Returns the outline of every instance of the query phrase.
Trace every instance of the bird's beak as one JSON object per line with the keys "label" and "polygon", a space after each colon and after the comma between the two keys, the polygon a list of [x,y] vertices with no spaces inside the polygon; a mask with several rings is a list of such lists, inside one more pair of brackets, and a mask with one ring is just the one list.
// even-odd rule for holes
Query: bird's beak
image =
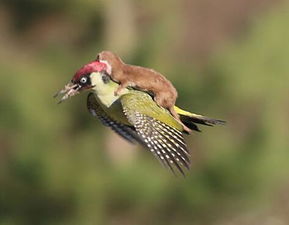
{"label": "bird's beak", "polygon": [[81,87],[79,84],[74,84],[71,82],[69,82],[63,89],[56,93],[53,97],[56,98],[61,95],[62,95],[62,97],[58,103],[59,104],[71,97],[76,95],[79,94],[79,89],[80,91]]}

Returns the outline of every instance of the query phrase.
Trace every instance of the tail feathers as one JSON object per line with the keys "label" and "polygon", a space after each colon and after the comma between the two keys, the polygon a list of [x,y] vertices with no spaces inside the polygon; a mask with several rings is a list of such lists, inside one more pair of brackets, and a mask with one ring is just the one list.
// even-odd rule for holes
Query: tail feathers
{"label": "tail feathers", "polygon": [[224,125],[226,122],[222,120],[209,118],[204,116],[188,112],[181,109],[177,107],[175,107],[176,112],[180,115],[180,120],[188,127],[193,130],[201,132],[200,131],[200,130],[196,124],[199,124],[209,126],[220,125]]}

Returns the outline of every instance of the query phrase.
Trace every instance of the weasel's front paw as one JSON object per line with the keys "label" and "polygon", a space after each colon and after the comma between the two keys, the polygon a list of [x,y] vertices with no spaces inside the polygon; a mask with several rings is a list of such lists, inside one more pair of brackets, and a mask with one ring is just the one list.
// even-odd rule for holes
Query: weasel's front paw
{"label": "weasel's front paw", "polygon": [[119,90],[115,90],[114,92],[114,96],[118,96],[120,93],[120,91]]}
{"label": "weasel's front paw", "polygon": [[119,86],[114,92],[115,97],[116,96],[119,96],[121,93],[123,89],[123,87]]}

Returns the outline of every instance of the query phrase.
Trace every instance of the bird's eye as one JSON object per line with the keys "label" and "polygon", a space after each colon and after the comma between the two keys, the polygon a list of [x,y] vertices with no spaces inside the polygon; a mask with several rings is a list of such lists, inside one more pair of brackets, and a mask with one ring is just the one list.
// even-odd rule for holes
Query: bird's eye
{"label": "bird's eye", "polygon": [[84,84],[87,82],[87,77],[82,77],[80,80],[81,83]]}

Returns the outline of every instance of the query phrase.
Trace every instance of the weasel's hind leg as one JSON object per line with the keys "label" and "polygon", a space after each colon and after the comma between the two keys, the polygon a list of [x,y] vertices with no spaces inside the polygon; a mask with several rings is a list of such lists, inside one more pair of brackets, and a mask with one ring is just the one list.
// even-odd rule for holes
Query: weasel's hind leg
{"label": "weasel's hind leg", "polygon": [[174,108],[174,106],[173,106],[168,109],[174,118],[182,125],[185,132],[189,134],[193,131],[184,124],[183,123],[180,119],[179,115],[177,114]]}
{"label": "weasel's hind leg", "polygon": [[169,102],[167,99],[169,98],[164,98],[162,95],[158,94],[159,95],[155,95],[154,99],[156,103],[160,106],[165,108],[169,110],[171,114],[183,127],[185,133],[189,134],[193,131],[189,128],[185,125],[185,123],[184,125],[180,119],[179,115],[177,114],[174,108],[174,102]]}

